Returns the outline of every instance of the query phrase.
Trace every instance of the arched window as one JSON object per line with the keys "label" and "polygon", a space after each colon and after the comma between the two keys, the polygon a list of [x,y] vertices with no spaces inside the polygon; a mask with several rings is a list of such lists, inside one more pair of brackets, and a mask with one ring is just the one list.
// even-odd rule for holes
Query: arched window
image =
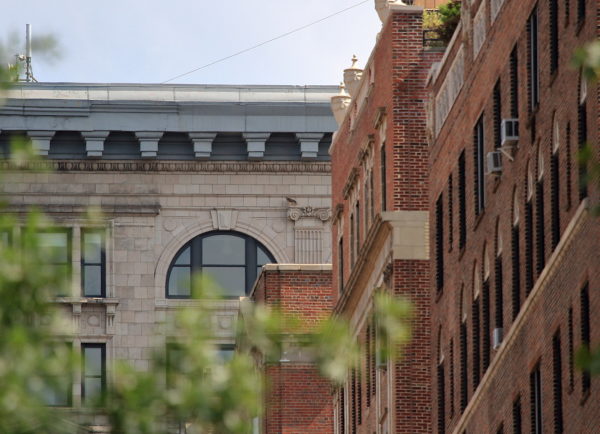
{"label": "arched window", "polygon": [[237,297],[246,295],[251,288],[261,267],[266,264],[275,262],[274,258],[263,245],[256,240],[244,234],[233,232],[216,231],[200,235],[191,240],[179,250],[169,268],[166,285],[166,297],[171,298],[189,298],[191,294],[191,277],[193,273],[200,272],[205,273],[211,277],[219,287],[225,297]]}

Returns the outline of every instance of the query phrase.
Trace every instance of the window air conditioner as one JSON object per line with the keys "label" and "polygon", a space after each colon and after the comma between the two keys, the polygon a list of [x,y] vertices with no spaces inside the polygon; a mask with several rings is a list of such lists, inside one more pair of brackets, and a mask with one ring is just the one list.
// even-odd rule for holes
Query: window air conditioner
{"label": "window air conditioner", "polygon": [[501,174],[502,170],[502,155],[500,151],[496,151],[492,152],[487,152],[487,174]]}
{"label": "window air conditioner", "polygon": [[510,118],[512,119],[503,119],[501,122],[501,145],[502,147],[514,145],[519,139],[519,123],[518,119]]}
{"label": "window air conditioner", "polygon": [[495,328],[493,331],[493,340],[492,338],[493,343],[492,346],[494,350],[498,349],[500,346],[502,342],[503,338],[503,328]]}

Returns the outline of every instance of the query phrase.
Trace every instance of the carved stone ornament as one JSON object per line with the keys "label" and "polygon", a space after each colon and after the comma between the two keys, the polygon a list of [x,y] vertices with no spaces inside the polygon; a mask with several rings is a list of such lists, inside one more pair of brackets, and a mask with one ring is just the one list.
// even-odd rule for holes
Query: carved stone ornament
{"label": "carved stone ornament", "polygon": [[130,172],[180,172],[189,173],[208,172],[225,173],[230,172],[255,173],[330,173],[330,162],[306,162],[302,161],[292,162],[266,161],[185,161],[129,160],[44,160],[23,162],[18,166],[11,160],[1,160],[0,165],[0,172],[21,169],[36,171],[43,171],[48,170],[62,172],[117,172],[121,173]]}
{"label": "carved stone ornament", "polygon": [[389,10],[389,5],[394,4],[408,6],[413,4],[413,0],[375,0],[375,8],[377,12],[382,23],[386,21]]}
{"label": "carved stone ornament", "polygon": [[355,98],[358,92],[363,74],[363,69],[356,67],[357,59],[356,55],[353,55],[352,60],[352,66],[344,70],[344,83],[347,90],[351,97]]}
{"label": "carved stone ornament", "polygon": [[288,217],[293,221],[297,221],[303,218],[316,218],[324,222],[329,220],[331,217],[331,208],[314,208],[310,206],[301,208],[290,208],[288,211]]}
{"label": "carved stone ornament", "polygon": [[331,107],[338,126],[342,125],[346,113],[350,105],[351,99],[350,95],[345,92],[345,85],[342,83],[340,83],[340,94],[336,95],[331,98]]}

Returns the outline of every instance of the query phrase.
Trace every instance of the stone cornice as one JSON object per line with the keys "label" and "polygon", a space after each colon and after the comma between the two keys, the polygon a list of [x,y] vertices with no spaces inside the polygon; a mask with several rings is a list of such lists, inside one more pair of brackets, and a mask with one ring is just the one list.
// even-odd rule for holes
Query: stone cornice
{"label": "stone cornice", "polygon": [[29,162],[17,167],[8,160],[0,161],[0,171],[15,171],[24,169],[35,171],[44,171],[51,170],[59,172],[149,172],[169,172],[202,173],[210,172],[223,173],[317,173],[329,174],[331,170],[331,162],[304,162],[300,161],[290,162],[268,161],[179,161],[111,160],[48,160]]}

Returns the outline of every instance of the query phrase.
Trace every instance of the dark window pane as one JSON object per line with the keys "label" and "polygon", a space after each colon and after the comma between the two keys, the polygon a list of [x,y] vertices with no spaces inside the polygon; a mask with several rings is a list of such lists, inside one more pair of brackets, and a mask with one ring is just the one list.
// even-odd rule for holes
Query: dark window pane
{"label": "dark window pane", "polygon": [[180,253],[175,262],[175,265],[190,265],[190,247],[188,247]]}
{"label": "dark window pane", "polygon": [[257,265],[261,266],[266,264],[271,263],[271,260],[266,253],[262,248],[257,246]]}
{"label": "dark window pane", "polygon": [[99,265],[88,265],[83,268],[84,278],[84,295],[89,296],[102,296],[102,277],[101,279],[102,267]]}
{"label": "dark window pane", "polygon": [[84,383],[85,399],[86,401],[93,400],[97,399],[100,395],[102,390],[102,379],[93,377],[91,378],[85,378]]}
{"label": "dark window pane", "polygon": [[232,359],[235,352],[235,349],[231,347],[219,347],[218,350],[218,354],[219,358],[223,361],[228,361]]}
{"label": "dark window pane", "polygon": [[245,239],[236,236],[224,235],[215,235],[207,237],[203,240],[202,253],[202,264],[221,265],[219,264],[241,265],[245,265]]}
{"label": "dark window pane", "polygon": [[169,295],[174,296],[189,296],[191,293],[191,269],[188,267],[173,267],[170,272],[168,290]]}
{"label": "dark window pane", "polygon": [[47,258],[48,262],[58,262],[63,263],[68,262],[68,234],[65,232],[42,232],[38,234],[38,243],[40,251],[45,259]]}
{"label": "dark window pane", "polygon": [[84,261],[88,263],[100,263],[102,259],[102,255],[103,239],[102,233],[98,232],[85,232],[84,235],[84,252],[83,250]]}
{"label": "dark window pane", "polygon": [[203,273],[207,274],[215,280],[215,282],[223,292],[223,294],[229,296],[234,295],[238,295],[240,296],[245,294],[245,267],[203,267]]}
{"label": "dark window pane", "polygon": [[85,365],[85,376],[102,376],[102,348],[98,347],[86,347],[84,351]]}

